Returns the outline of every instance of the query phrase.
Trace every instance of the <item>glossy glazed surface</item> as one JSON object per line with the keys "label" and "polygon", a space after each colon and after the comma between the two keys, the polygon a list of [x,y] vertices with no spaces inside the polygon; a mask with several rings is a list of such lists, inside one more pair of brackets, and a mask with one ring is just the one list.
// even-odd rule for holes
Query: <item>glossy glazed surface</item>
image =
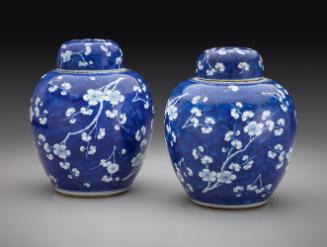
{"label": "glossy glazed surface", "polygon": [[130,187],[143,162],[152,131],[153,107],[151,95],[144,79],[136,72],[126,69],[96,71],[80,71],[54,70],[43,76],[35,89],[31,99],[30,116],[35,144],[46,173],[55,187],[62,190],[76,192],[109,192]]}
{"label": "glossy glazed surface", "polygon": [[180,181],[191,198],[196,201],[208,204],[232,206],[256,204],[268,200],[278,185],[283,176],[291,155],[296,131],[296,118],[293,102],[287,91],[278,83],[270,79],[252,80],[240,82],[212,81],[199,78],[192,78],[183,82],[176,87],[168,101],[165,114],[165,134],[168,148],[174,169]]}
{"label": "glossy glazed surface", "polygon": [[123,59],[123,53],[118,44],[111,40],[97,39],[77,39],[75,40],[71,40],[63,43],[58,51],[57,58],[57,68],[68,70],[102,70],[117,69],[122,67]]}
{"label": "glossy glazed surface", "polygon": [[243,79],[258,78],[263,76],[264,67],[262,58],[260,54],[256,51],[250,48],[240,47],[225,47],[215,48],[215,47],[206,50],[201,53],[197,61],[196,75],[203,78],[227,80],[234,79],[232,80]]}

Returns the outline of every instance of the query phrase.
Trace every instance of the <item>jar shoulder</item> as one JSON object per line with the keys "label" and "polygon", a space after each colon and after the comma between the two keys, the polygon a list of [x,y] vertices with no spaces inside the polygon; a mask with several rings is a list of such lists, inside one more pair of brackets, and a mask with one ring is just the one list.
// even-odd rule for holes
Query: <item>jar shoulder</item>
{"label": "jar shoulder", "polygon": [[79,73],[75,71],[67,71],[55,69],[50,71],[42,76],[35,87],[32,98],[49,96],[49,93],[58,93],[65,95],[69,91],[75,95],[75,97],[82,96],[89,90],[96,90],[111,84],[116,84],[122,94],[129,94],[139,90],[151,97],[147,82],[145,80],[140,74],[135,71],[128,69],[114,70],[106,72],[87,72]]}
{"label": "jar shoulder", "polygon": [[192,104],[197,104],[204,103],[207,105],[214,105],[218,104],[242,102],[250,104],[265,104],[274,103],[279,104],[285,101],[287,101],[290,106],[294,107],[293,100],[288,91],[282,85],[282,84],[274,80],[266,78],[258,81],[245,81],[241,82],[215,81],[198,80],[197,78],[190,78],[178,84],[172,92],[170,99],[179,98],[178,102],[188,102]]}

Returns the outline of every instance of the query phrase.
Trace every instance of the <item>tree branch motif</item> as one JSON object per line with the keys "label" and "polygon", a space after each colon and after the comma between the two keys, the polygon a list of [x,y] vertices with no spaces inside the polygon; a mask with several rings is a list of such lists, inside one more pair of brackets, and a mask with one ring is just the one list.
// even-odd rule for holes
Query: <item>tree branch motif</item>
{"label": "tree branch motif", "polygon": [[[66,133],[62,140],[50,145],[43,134],[37,135],[37,145],[42,146],[48,160],[53,160],[56,156],[59,160],[59,167],[68,171],[68,178],[73,180],[80,176],[80,171],[69,162],[69,156],[71,156],[71,151],[67,145],[71,137],[80,135],[82,140],[86,145],[80,146],[80,152],[85,152],[85,156],[96,154],[96,145],[91,145],[94,139],[102,140],[105,136],[107,131],[104,127],[98,128],[98,119],[105,113],[106,117],[117,122],[114,126],[115,131],[122,129],[126,130],[125,124],[127,120],[126,113],[120,113],[115,107],[126,99],[117,88],[120,82],[126,78],[120,77],[105,85],[95,89],[89,89],[83,96],[83,100],[88,104],[77,110],[73,107],[68,108],[65,113],[65,117],[61,121],[69,121],[69,124],[75,124],[77,120],[77,116],[93,116],[89,122],[82,128]],[[89,169],[90,172],[102,167],[106,168],[107,174],[101,178],[103,182],[111,182],[115,183],[121,179],[116,173],[119,169],[119,164],[116,163],[116,155],[126,155],[126,149],[117,150],[117,146],[114,146],[112,153],[106,159],[102,159],[96,167]],[[135,138],[137,142],[140,142],[141,150],[136,156],[131,159],[131,166],[134,168],[131,173],[124,177],[123,180],[126,180],[138,171],[144,158],[144,154],[148,141],[146,137],[146,129],[143,125],[141,130],[137,130],[135,134],[139,133]],[[55,80],[48,82],[49,86],[48,93],[58,93],[63,96],[68,95],[72,87],[70,83],[66,82],[62,82],[63,76],[58,76]],[[38,97],[33,104],[39,108],[43,104]],[[32,108],[31,121],[40,116],[40,114],[36,114]],[[88,188],[90,184],[86,182],[83,185]],[[105,102],[109,103],[109,109],[106,108]],[[90,77],[90,80],[95,80],[95,77]],[[146,88],[141,92],[146,93]]]}

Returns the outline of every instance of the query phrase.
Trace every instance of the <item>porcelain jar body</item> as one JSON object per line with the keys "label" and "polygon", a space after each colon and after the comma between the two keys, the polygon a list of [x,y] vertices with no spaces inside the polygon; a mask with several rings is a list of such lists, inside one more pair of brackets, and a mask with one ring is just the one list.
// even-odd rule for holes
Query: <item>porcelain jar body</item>
{"label": "porcelain jar body", "polygon": [[[293,101],[285,88],[273,80],[261,77],[254,77],[242,79],[218,79],[205,77],[190,78],[177,86],[168,101],[165,114],[165,134],[167,145],[174,169],[185,190],[194,202],[207,206],[226,208],[237,208],[257,206],[266,202],[275,190],[283,176],[291,155],[296,131],[296,119]],[[228,60],[239,65],[240,60]],[[200,63],[206,63],[200,55]],[[257,53],[257,62],[262,59]],[[226,48],[230,49],[248,49],[246,48]],[[238,75],[233,68],[233,75]],[[242,68],[237,72],[242,74]],[[206,69],[202,65],[200,69]]]}
{"label": "porcelain jar body", "polygon": [[[65,43],[60,49],[57,63],[59,68],[50,72],[43,76],[35,89],[31,99],[30,116],[34,140],[40,159],[47,174],[56,190],[65,194],[80,196],[98,196],[115,194],[126,190],[131,186],[134,179],[142,165],[152,132],[153,110],[152,99],[147,84],[139,74],[129,69],[120,68],[122,54],[116,57],[114,51],[120,50],[114,42],[106,40],[82,40]],[[80,66],[84,61],[96,67]],[[97,49],[103,44],[103,49]],[[65,57],[68,51],[69,56]]]}

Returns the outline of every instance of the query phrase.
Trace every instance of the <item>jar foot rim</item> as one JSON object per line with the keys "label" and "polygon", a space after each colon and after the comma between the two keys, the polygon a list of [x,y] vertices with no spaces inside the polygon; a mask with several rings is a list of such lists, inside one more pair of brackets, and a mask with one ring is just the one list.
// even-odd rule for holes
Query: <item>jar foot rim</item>
{"label": "jar foot rim", "polygon": [[269,200],[265,200],[260,202],[247,204],[233,205],[221,204],[207,203],[192,199],[191,199],[193,203],[194,203],[201,206],[217,209],[244,209],[253,208],[265,205],[266,204],[270,201]]}
{"label": "jar foot rim", "polygon": [[128,191],[131,187],[127,187],[127,188],[120,189],[108,191],[91,192],[83,191],[74,191],[66,190],[58,188],[54,188],[57,193],[61,195],[73,197],[86,198],[91,198],[108,197],[116,195],[121,194]]}

